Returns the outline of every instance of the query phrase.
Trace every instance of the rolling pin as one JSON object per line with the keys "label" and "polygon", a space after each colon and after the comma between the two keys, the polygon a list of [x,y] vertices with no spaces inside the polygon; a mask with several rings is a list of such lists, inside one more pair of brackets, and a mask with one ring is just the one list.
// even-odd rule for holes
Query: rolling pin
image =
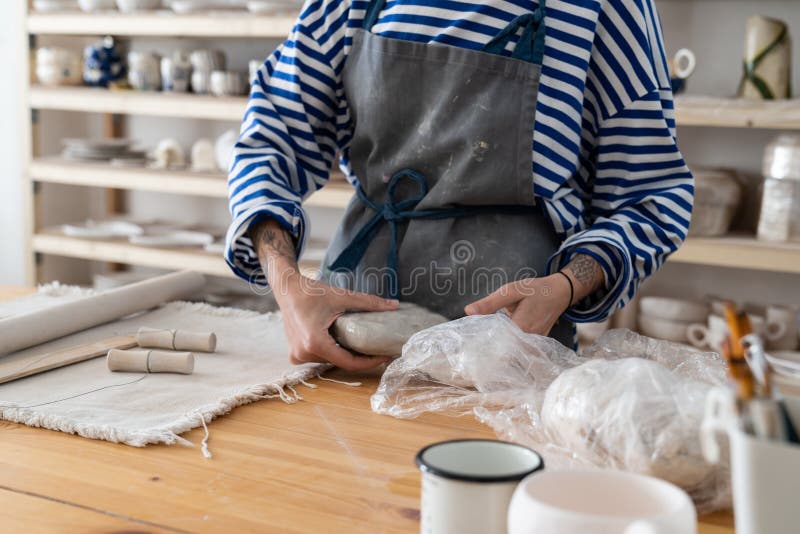
{"label": "rolling pin", "polygon": [[110,371],[119,372],[171,373],[186,374],[193,374],[195,354],[189,352],[174,352],[154,350],[127,350],[111,349],[107,355],[107,363]]}
{"label": "rolling pin", "polygon": [[215,352],[217,339],[215,333],[205,333],[193,332],[182,330],[163,330],[144,327],[141,327],[136,334],[136,341],[139,346],[145,348],[159,348],[172,350],[205,352],[210,353]]}
{"label": "rolling pin", "polygon": [[119,319],[125,316],[152,308],[173,300],[189,297],[202,288],[205,282],[203,275],[188,270],[161,276],[113,289],[94,295],[29,313],[0,319],[0,356],[22,349],[33,346]]}

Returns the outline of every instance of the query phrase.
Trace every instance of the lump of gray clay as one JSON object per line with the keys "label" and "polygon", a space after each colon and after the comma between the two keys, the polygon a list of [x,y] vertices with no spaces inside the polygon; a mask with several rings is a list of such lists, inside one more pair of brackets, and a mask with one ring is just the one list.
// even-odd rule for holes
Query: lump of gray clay
{"label": "lump of gray clay", "polygon": [[333,336],[340,345],[348,349],[365,355],[397,357],[401,355],[403,345],[417,332],[441,323],[448,322],[446,318],[417,305],[410,303],[401,303],[396,311],[376,312],[353,312],[344,314],[335,321],[331,329]]}

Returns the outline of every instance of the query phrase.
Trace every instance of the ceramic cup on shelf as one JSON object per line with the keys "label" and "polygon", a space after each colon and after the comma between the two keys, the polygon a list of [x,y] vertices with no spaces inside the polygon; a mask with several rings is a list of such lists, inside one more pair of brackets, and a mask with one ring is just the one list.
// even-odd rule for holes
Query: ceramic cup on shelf
{"label": "ceramic cup on shelf", "polygon": [[186,157],[183,149],[177,141],[170,138],[160,140],[153,154],[154,159],[153,168],[164,169],[177,169],[185,167],[186,163]]}
{"label": "ceramic cup on shelf", "polygon": [[171,57],[165,57],[161,59],[161,68],[162,90],[168,92],[188,92],[191,81],[192,67],[187,54],[178,51]]}
{"label": "ceramic cup on shelf", "polygon": [[[711,314],[708,318],[707,324],[694,323],[687,328],[686,335],[690,343],[696,347],[706,349],[711,349],[717,352],[721,351],[722,344],[728,334],[728,327],[725,319],[721,316]],[[763,337],[768,344],[775,340],[781,339],[786,333],[786,325],[780,322],[769,321],[762,316],[752,314],[748,315],[753,331]]]}
{"label": "ceramic cup on shelf", "polygon": [[213,172],[217,171],[216,157],[214,143],[211,139],[202,138],[196,141],[191,148],[191,170],[198,172]]}
{"label": "ceramic cup on shelf", "polygon": [[744,98],[762,100],[782,99],[791,98],[791,42],[788,25],[784,21],[763,16],[755,15],[747,19],[745,32],[744,57],[744,71],[737,94]]}
{"label": "ceramic cup on shelf", "polygon": [[216,70],[225,70],[225,57],[222,51],[211,49],[199,49],[191,52],[189,56],[189,59],[193,69],[200,71],[209,72]]}
{"label": "ceramic cup on shelf", "polygon": [[798,345],[798,311],[790,307],[778,306],[769,306],[766,311],[766,319],[768,324],[782,324],[785,328],[782,336],[767,340],[767,348],[771,350],[776,350],[791,351],[797,349]]}
{"label": "ceramic cup on shelf", "polygon": [[161,5],[161,0],[116,0],[117,8],[122,12],[127,13],[146,10],[153,10],[159,8]]}
{"label": "ceramic cup on shelf", "polygon": [[215,96],[238,96],[243,94],[245,90],[245,86],[243,78],[239,72],[231,71],[213,71],[210,76],[209,81],[209,91]]}
{"label": "ceramic cup on shelf", "polygon": [[671,84],[673,93],[677,94],[681,92],[685,89],[686,82],[693,73],[696,67],[696,58],[693,52],[688,49],[684,48],[679,50],[668,62]]}
{"label": "ceramic cup on shelf", "polygon": [[656,478],[627,472],[606,470],[558,471],[538,473],[526,478],[515,491],[508,512],[508,534],[514,534],[696,534],[696,512],[690,497],[677,486]]}
{"label": "ceramic cup on shelf", "polygon": [[153,53],[133,52],[128,53],[128,80],[132,88],[142,91],[156,91],[160,90],[162,86],[161,77],[161,60],[159,56]]}
{"label": "ceramic cup on shelf", "polygon": [[543,460],[536,452],[520,445],[500,441],[483,439],[468,439],[441,442],[430,445],[420,450],[416,457],[416,463],[422,472],[421,511],[421,524],[420,531],[424,533],[459,534],[505,533],[507,529],[508,506],[515,489],[521,480],[544,468]]}
{"label": "ceramic cup on shelf", "polygon": [[81,83],[81,76],[82,72],[80,59],[78,55],[67,49],[55,47],[42,47],[37,50],[35,70],[37,79],[40,84],[48,86],[65,85],[76,85]]}
{"label": "ceramic cup on shelf", "polygon": [[234,148],[238,139],[238,134],[236,130],[227,130],[216,139],[215,144],[215,149],[216,161],[218,169],[223,172],[228,172],[232,161]]}
{"label": "ceramic cup on shelf", "polygon": [[249,84],[252,85],[255,81],[257,77],[259,70],[264,63],[264,62],[260,60],[251,60],[248,64],[249,80]]}
{"label": "ceramic cup on shelf", "polygon": [[113,10],[116,8],[116,4],[115,0],[78,0],[78,4],[81,10],[85,12],[93,12]]}

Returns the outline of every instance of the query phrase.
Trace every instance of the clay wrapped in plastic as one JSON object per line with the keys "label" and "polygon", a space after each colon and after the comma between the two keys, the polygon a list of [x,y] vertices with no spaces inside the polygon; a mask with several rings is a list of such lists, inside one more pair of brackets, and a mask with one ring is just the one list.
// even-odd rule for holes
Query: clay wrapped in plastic
{"label": "clay wrapped in plastic", "polygon": [[524,333],[503,314],[463,318],[419,332],[404,346],[402,357],[389,364],[372,399],[373,411],[407,419],[429,411],[461,416],[470,412],[497,432],[500,437],[528,445],[542,453],[549,467],[590,467],[622,469],[660,477],[683,487],[693,498],[701,514],[729,505],[730,500],[728,464],[708,466],[701,455],[699,433],[707,391],[725,382],[725,366],[718,354],[701,352],[686,346],[652,339],[624,330],[611,330],[579,354],[546,337]]}

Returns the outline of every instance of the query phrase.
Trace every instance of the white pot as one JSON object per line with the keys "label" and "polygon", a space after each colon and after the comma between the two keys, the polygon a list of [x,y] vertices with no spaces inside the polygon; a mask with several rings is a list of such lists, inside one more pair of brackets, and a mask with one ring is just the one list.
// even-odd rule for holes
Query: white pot
{"label": "white pot", "polygon": [[538,473],[525,479],[514,493],[508,512],[508,534],[696,534],[696,513],[690,498],[683,490],[669,483],[652,477],[619,471],[597,470],[593,471],[558,471]]}
{"label": "white pot", "polygon": [[115,0],[78,0],[78,4],[81,10],[85,12],[93,12],[100,11],[113,10],[116,8],[116,4]]}
{"label": "white pot", "polygon": [[215,144],[215,149],[217,165],[220,171],[227,172],[229,171],[232,160],[234,148],[238,140],[238,133],[234,130],[228,130],[218,137]]}
{"label": "white pot", "polygon": [[116,0],[116,4],[119,10],[126,13],[144,10],[153,10],[161,7],[161,0]]}

